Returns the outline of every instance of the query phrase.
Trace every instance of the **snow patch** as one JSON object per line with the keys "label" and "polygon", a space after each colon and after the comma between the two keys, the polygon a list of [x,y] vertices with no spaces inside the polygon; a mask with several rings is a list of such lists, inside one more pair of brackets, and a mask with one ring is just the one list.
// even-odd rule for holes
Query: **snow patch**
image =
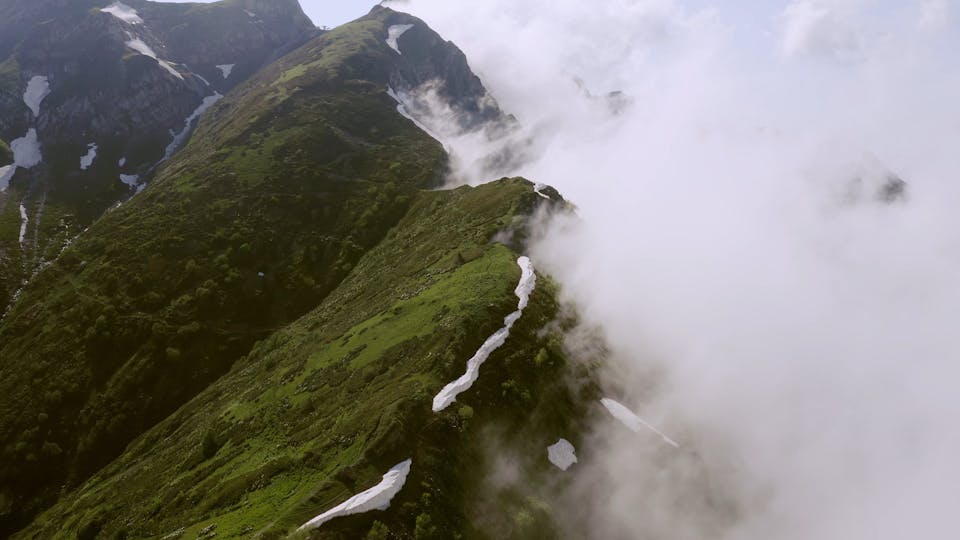
{"label": "snow patch", "polygon": [[398,39],[415,25],[411,24],[405,24],[403,25],[393,25],[388,28],[388,36],[386,40],[387,45],[399,54],[402,54],[398,45]]}
{"label": "snow patch", "polygon": [[547,448],[548,458],[550,462],[560,470],[565,471],[574,464],[578,462],[575,451],[575,447],[571,443],[565,439],[561,438],[558,442],[552,445]]}
{"label": "snow patch", "polygon": [[248,10],[244,9],[243,11],[251,18],[256,18],[257,16],[256,14]]}
{"label": "snow patch", "polygon": [[215,67],[220,70],[224,79],[228,79],[230,76],[234,67],[237,65],[235,64],[223,64],[215,66]]}
{"label": "snow patch", "polygon": [[139,175],[132,175],[120,174],[120,180],[126,185],[132,188],[136,188],[138,192],[142,189],[138,185],[139,179],[140,179]]}
{"label": "snow patch", "polygon": [[541,197],[547,199],[547,200],[551,200],[551,198],[547,195],[543,193],[541,191],[547,187],[545,184],[537,183],[534,186],[534,192]]}
{"label": "snow patch", "polygon": [[173,139],[166,149],[164,158],[161,162],[170,158],[179,149],[190,133],[194,126],[197,119],[208,109],[218,101],[224,97],[216,91],[214,94],[203,99],[202,103],[198,107],[191,115],[186,118],[184,128],[178,133],[171,132]]}
{"label": "snow patch", "polygon": [[125,165],[127,161],[125,157],[122,157],[118,162],[118,166],[121,167],[122,167]]}
{"label": "snow patch", "polygon": [[359,494],[352,497],[343,503],[317,516],[301,526],[299,530],[313,529],[319,527],[324,523],[338,517],[367,512],[373,510],[386,510],[389,506],[391,501],[401,490],[411,469],[412,461],[409,459],[392,467],[382,478],[379,484]]}
{"label": "snow patch", "polygon": [[143,24],[143,20],[135,9],[116,0],[115,2],[99,11],[107,13],[127,23],[134,25]]}
{"label": "snow patch", "polygon": [[509,315],[504,319],[504,326],[488,338],[481,346],[474,356],[468,360],[466,373],[461,377],[445,386],[435,397],[433,401],[433,412],[440,412],[454,402],[459,394],[469,389],[478,378],[481,365],[486,361],[489,355],[504,344],[510,333],[511,328],[521,316],[529,301],[529,297],[536,285],[536,274],[532,263],[528,257],[520,257],[517,262],[521,269],[522,273],[520,281],[514,292],[519,300],[517,310]]}
{"label": "snow patch", "polygon": [[44,76],[34,76],[29,81],[23,95],[23,100],[26,105],[33,113],[35,117],[39,116],[40,105],[45,98],[50,94],[50,87],[48,77]]}
{"label": "snow patch", "polygon": [[39,164],[42,160],[41,148],[38,139],[36,128],[31,128],[24,137],[16,139],[10,143],[10,147],[14,154],[15,166],[29,169]]}
{"label": "snow patch", "polygon": [[92,165],[97,155],[98,147],[96,143],[90,143],[87,147],[88,153],[80,158],[80,169],[85,171]]}
{"label": "snow patch", "polygon": [[193,75],[195,76],[203,82],[207,87],[211,86],[211,83],[205,78],[201,75],[197,73],[194,72]]}
{"label": "snow patch", "polygon": [[611,415],[625,426],[636,433],[638,433],[645,429],[653,432],[660,436],[666,443],[676,448],[679,448],[679,444],[657,429],[642,419],[624,405],[614,400],[607,398],[602,398],[601,402]]}
{"label": "snow patch", "polygon": [[21,225],[19,235],[19,242],[22,247],[26,236],[27,228],[29,223],[29,219],[27,211],[25,206],[21,203],[19,207],[20,214],[21,218]]}
{"label": "snow patch", "polygon": [[178,72],[171,64],[164,60],[160,59],[152,49],[144,42],[138,38],[125,42],[127,47],[141,54],[152,58],[158,62],[161,66],[180,80],[184,80],[183,75]]}

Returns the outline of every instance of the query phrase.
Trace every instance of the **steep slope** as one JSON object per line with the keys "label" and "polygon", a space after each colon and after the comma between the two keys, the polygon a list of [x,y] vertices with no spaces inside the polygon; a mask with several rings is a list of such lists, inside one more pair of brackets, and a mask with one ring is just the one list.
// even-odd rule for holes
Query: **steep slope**
{"label": "steep slope", "polygon": [[[257,342],[315,307],[337,287],[359,261],[402,218],[419,191],[440,179],[447,159],[440,145],[397,113],[396,104],[386,93],[388,84],[416,84],[409,73],[474,80],[462,54],[413,17],[378,8],[367,17],[319,37],[258,73],[209,110],[188,147],[158,169],[155,181],[142,194],[106,214],[30,282],[0,325],[0,440],[4,441],[0,471],[0,514],[8,531],[56,498],[65,482],[67,491],[111,461],[131,441],[214,382]],[[410,23],[422,39],[399,55],[386,42],[390,25]],[[480,85],[452,86],[456,100],[484,100],[483,112],[491,107]]]}
{"label": "steep slope", "polygon": [[[280,2],[226,0],[212,4],[168,4],[132,1],[128,3],[103,1],[9,0],[1,1],[0,44],[0,139],[29,141],[35,158],[17,160],[17,167],[0,176],[0,215],[23,206],[31,223],[22,243],[17,232],[0,227],[0,306],[7,306],[11,295],[38,268],[57,255],[64,245],[110,206],[128,197],[158,162],[170,156],[184,142],[196,118],[208,104],[276,57],[302,44],[318,33],[295,0]],[[231,64],[230,77],[224,77],[217,64]]]}
{"label": "steep slope", "polygon": [[13,163],[13,153],[8,144],[0,138],[0,166],[5,166]]}
{"label": "steep slope", "polygon": [[551,283],[542,276],[507,345],[489,359],[478,382],[441,415],[430,411],[433,394],[463,371],[465,361],[517,305],[513,290],[520,275],[515,252],[489,239],[504,230],[522,231],[523,216],[545,203],[528,182],[514,179],[453,191],[418,192],[409,211],[383,242],[363,257],[348,278],[315,310],[260,343],[223,378],[129,446],[124,455],[44,515],[19,536],[26,538],[121,537],[190,537],[215,529],[217,538],[279,537],[375,482],[392,465],[411,458],[411,474],[389,510],[330,521],[312,535],[325,538],[360,538],[378,522],[399,537],[438,538],[526,538],[549,522],[545,514],[530,523],[514,522],[518,512],[545,513],[543,503],[498,493],[485,496],[482,486],[493,464],[486,457],[496,428],[510,434],[501,441],[521,455],[520,463],[549,477],[561,474],[549,468],[544,449],[559,436],[578,433],[577,398],[566,386],[567,365],[555,337],[541,331],[559,313]]}

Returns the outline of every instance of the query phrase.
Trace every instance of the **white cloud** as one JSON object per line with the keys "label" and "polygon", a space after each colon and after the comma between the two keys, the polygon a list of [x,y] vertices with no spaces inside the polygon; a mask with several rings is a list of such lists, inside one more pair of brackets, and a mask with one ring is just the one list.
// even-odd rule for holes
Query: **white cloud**
{"label": "white cloud", "polygon": [[943,29],[948,23],[951,12],[951,8],[948,0],[926,0],[922,3],[919,24],[921,29],[933,31]]}
{"label": "white cloud", "polygon": [[832,56],[842,58],[854,57],[860,53],[862,39],[851,22],[849,8],[838,3],[819,0],[794,0],[785,9],[782,16],[783,23],[782,47],[784,54],[789,56],[806,54]]}
{"label": "white cloud", "polygon": [[[954,103],[960,87],[954,56],[956,42],[922,39],[914,8],[896,1],[792,2],[786,12],[772,6],[766,26],[749,25],[725,5],[712,12],[685,8],[679,2],[614,0],[590,4],[568,0],[461,2],[414,0],[407,7],[462,47],[496,98],[536,135],[536,158],[514,171],[555,186],[579,207],[579,218],[551,221],[532,249],[535,263],[558,279],[587,322],[601,327],[612,352],[608,382],[633,410],[682,443],[681,450],[604,423],[578,447],[579,465],[571,471],[570,504],[562,510],[573,537],[702,539],[875,540],[951,536],[960,480],[960,400],[955,390],[960,339],[953,326],[960,313],[960,226],[953,203],[958,197],[960,118]],[[908,181],[907,198],[891,205],[879,199],[889,172]],[[621,90],[631,103],[614,115],[603,96]]]}

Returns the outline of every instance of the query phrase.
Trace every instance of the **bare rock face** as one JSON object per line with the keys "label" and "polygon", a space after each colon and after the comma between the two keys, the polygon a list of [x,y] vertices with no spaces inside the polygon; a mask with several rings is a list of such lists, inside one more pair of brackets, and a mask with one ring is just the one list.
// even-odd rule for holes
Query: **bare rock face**
{"label": "bare rock face", "polygon": [[[0,231],[0,311],[26,281],[76,235],[113,206],[134,194],[134,183],[147,178],[156,166],[184,143],[204,106],[257,73],[261,68],[303,44],[319,33],[295,0],[225,0],[208,4],[151,2],[142,0],[13,0],[0,0],[0,140],[12,143],[35,131],[42,160],[30,168],[22,167],[4,171],[0,195],[0,214],[23,205],[32,221],[21,242],[19,230]],[[28,96],[31,83],[41,80],[43,95]],[[5,144],[0,150],[0,168],[4,159]]]}
{"label": "bare rock face", "polygon": [[437,91],[442,99],[460,114],[459,121],[464,129],[473,129],[485,123],[502,120],[507,118],[495,102],[488,94],[480,79],[472,72],[465,55],[456,45],[444,39],[418,18],[378,6],[373,9],[371,16],[382,18],[387,27],[395,25],[412,25],[400,38],[402,53],[397,55],[396,67],[390,75],[390,86],[399,92],[409,92],[436,81],[440,81]]}

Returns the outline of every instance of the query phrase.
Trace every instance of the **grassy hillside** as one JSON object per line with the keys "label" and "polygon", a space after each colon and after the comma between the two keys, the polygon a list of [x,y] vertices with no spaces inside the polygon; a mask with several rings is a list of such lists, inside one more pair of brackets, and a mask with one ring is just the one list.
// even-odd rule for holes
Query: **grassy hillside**
{"label": "grassy hillside", "polygon": [[0,138],[0,166],[11,164],[13,161],[13,154],[8,144]]}
{"label": "grassy hillside", "polygon": [[[436,415],[430,411],[432,397],[445,383],[461,374],[467,358],[516,306],[517,254],[488,240],[541,201],[523,180],[505,180],[481,187],[418,194],[410,210],[385,241],[362,258],[348,278],[317,309],[258,344],[226,376],[133,443],[120,458],[39,519],[20,537],[73,538],[97,532],[104,538],[149,538],[178,532],[187,539],[215,525],[216,538],[281,537],[314,516],[376,482],[387,468],[410,457],[415,463],[406,487],[389,511],[336,520],[312,534],[319,538],[362,538],[375,524],[402,538],[519,538],[548,537],[549,508],[540,501],[500,494],[485,500],[480,488],[488,467],[483,454],[493,424],[512,434],[509,444],[545,474],[560,474],[546,468],[545,446],[577,431],[576,399],[565,386],[565,361],[554,337],[537,333],[558,315],[553,287],[544,276],[507,344],[486,363],[478,384],[446,412]],[[483,513],[484,530],[475,527],[471,509]]]}
{"label": "grassy hillside", "polygon": [[129,442],[195,396],[224,373],[257,342],[316,307],[404,215],[419,189],[435,182],[447,164],[441,146],[399,115],[385,90],[391,52],[382,41],[387,32],[381,19],[372,19],[328,33],[260,73],[211,109],[188,148],[161,168],[148,190],[98,220],[48,268],[33,279],[0,328],[0,535],[55,499],[63,486],[74,487],[118,455]]}

